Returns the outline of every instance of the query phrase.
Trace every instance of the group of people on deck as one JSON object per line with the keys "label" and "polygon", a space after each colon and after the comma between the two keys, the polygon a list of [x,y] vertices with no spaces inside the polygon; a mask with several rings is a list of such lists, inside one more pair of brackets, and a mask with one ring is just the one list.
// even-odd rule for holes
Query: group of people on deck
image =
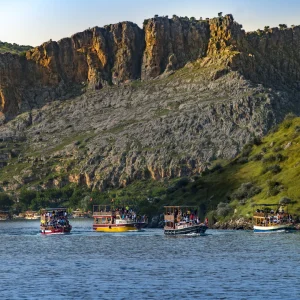
{"label": "group of people on deck", "polygon": [[[197,214],[197,209],[193,210],[195,211],[188,210],[185,212],[183,212],[179,209],[178,211],[177,207],[174,211],[174,218],[178,225],[183,224],[188,224],[192,225],[195,224],[199,224],[201,223],[199,218]],[[205,221],[205,225],[209,224],[208,223],[208,219],[206,217]]]}
{"label": "group of people on deck", "polygon": [[69,224],[69,222],[67,216],[67,212],[62,210],[57,210],[59,211],[46,212],[43,214],[42,215],[41,222],[41,226],[53,226],[54,228],[58,228],[64,226],[68,226]]}
{"label": "group of people on deck", "polygon": [[[118,214],[122,220],[129,220],[134,222],[143,223],[147,223],[147,216],[145,215],[138,215],[133,209],[128,206],[124,207],[113,207],[111,210],[113,219],[114,217],[115,219]],[[114,223],[114,220],[112,220],[112,223]],[[99,211],[102,212],[102,210]]]}
{"label": "group of people on deck", "polygon": [[267,225],[272,224],[289,223],[293,223],[293,219],[292,215],[285,213],[283,209],[281,209],[274,211],[273,209],[268,213],[267,213],[263,210],[257,209],[256,212],[259,213],[264,213],[265,215],[265,217],[263,221],[262,220],[262,224]]}

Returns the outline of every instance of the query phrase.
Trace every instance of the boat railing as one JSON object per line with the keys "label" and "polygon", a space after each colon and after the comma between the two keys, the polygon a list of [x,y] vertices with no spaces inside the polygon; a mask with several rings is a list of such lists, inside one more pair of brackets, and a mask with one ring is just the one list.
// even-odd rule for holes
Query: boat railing
{"label": "boat railing", "polygon": [[94,211],[93,214],[93,216],[110,216],[115,215],[115,212],[109,211]]}

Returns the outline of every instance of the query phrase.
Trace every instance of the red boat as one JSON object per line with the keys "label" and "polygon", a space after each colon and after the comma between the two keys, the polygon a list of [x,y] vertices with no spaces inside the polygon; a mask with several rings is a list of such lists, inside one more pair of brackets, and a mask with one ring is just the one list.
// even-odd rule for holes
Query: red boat
{"label": "red boat", "polygon": [[72,226],[69,224],[69,220],[68,220],[66,208],[48,208],[50,209],[45,209],[41,211],[41,221],[40,230],[41,234],[47,235],[54,234],[67,234],[71,232]]}

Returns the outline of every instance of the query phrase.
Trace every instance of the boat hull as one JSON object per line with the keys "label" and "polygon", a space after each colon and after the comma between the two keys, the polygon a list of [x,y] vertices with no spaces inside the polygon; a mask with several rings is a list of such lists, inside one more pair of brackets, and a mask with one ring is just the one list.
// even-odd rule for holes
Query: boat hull
{"label": "boat hull", "polygon": [[46,235],[50,235],[65,234],[69,234],[71,231],[72,227],[70,225],[69,227],[53,228],[42,228],[41,226],[40,232],[41,234]]}
{"label": "boat hull", "polygon": [[260,226],[254,225],[253,228],[254,232],[266,233],[271,232],[283,232],[295,230],[295,229],[294,225],[290,224],[279,224],[281,225],[265,226]]}
{"label": "boat hull", "polygon": [[179,228],[171,229],[173,228],[164,228],[164,234],[167,235],[180,235],[193,234],[197,234],[204,235],[207,229],[207,226],[203,225],[196,225],[194,226],[179,226]]}
{"label": "boat hull", "polygon": [[121,232],[134,231],[138,231],[142,229],[146,224],[144,223],[131,223],[129,224],[93,224],[93,229],[94,231],[103,232]]}

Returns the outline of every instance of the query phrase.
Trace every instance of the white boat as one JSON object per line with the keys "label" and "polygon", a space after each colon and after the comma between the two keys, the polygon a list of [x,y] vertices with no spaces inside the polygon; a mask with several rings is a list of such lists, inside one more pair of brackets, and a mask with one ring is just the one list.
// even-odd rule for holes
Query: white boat
{"label": "white boat", "polygon": [[40,217],[40,214],[34,211],[26,211],[25,214],[24,219],[29,220],[36,220],[40,219],[41,215]]}
{"label": "white boat", "polygon": [[253,213],[253,228],[254,232],[266,233],[271,232],[286,232],[290,231],[295,230],[295,228],[292,216],[288,213],[287,209],[287,205],[279,204],[260,204],[258,209]]}

